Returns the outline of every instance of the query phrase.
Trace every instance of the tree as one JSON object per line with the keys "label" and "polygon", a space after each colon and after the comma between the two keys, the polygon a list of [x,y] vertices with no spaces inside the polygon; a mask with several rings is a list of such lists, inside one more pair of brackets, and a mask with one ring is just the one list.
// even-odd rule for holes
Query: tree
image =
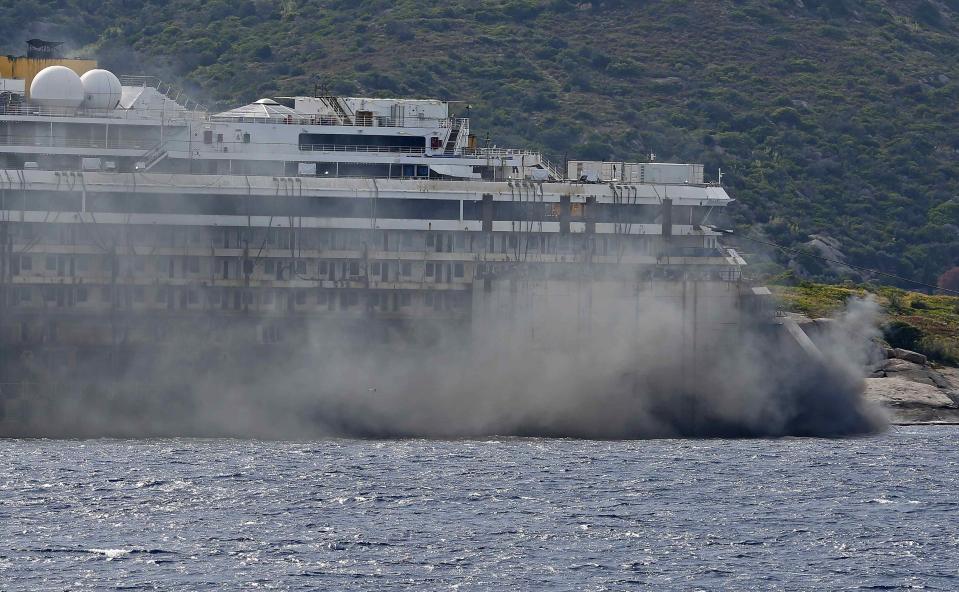
{"label": "tree", "polygon": [[938,286],[946,290],[959,291],[959,265],[947,271],[941,275],[938,281]]}

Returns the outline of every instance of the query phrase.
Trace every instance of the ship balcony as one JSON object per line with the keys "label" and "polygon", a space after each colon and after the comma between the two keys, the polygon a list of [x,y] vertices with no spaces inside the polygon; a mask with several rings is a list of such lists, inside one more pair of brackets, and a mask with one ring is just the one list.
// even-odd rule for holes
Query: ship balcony
{"label": "ship balcony", "polygon": [[90,139],[51,137],[21,136],[0,136],[0,152],[13,152],[29,154],[49,154],[53,153],[83,156],[100,155],[123,156],[141,156],[144,152],[153,148],[156,144],[156,140],[132,140],[122,141],[102,139]]}

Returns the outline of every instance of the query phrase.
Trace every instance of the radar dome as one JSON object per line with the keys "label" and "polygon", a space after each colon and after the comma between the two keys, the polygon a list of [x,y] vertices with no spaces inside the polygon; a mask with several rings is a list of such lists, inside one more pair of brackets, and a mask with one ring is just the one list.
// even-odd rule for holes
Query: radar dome
{"label": "radar dome", "polygon": [[84,93],[84,107],[88,109],[95,109],[110,110],[115,108],[121,99],[122,87],[120,81],[113,73],[102,69],[95,69],[87,72],[80,77]]}
{"label": "radar dome", "polygon": [[40,71],[33,79],[30,86],[30,95],[31,101],[45,107],[69,109],[75,109],[81,106],[84,99],[84,89],[80,77],[72,70],[64,66],[55,65],[47,67]]}

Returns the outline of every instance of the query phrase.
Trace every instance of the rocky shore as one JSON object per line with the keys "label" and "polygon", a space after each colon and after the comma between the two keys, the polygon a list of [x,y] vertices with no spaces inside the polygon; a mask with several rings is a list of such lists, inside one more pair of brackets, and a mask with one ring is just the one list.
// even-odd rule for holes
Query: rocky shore
{"label": "rocky shore", "polygon": [[889,414],[891,422],[895,424],[959,423],[959,369],[932,365],[920,354],[906,350],[886,349],[887,358],[870,369],[871,373],[866,379],[865,398],[880,404]]}
{"label": "rocky shore", "polygon": [[[930,362],[925,355],[909,350],[889,347],[885,342],[871,340],[872,362],[865,370],[865,398],[881,406],[886,412],[890,423],[898,425],[931,424],[959,424],[959,368],[949,367]],[[835,319],[827,318],[812,319],[801,314],[786,313],[815,342],[840,330]],[[851,341],[857,341],[857,337],[853,336]]]}

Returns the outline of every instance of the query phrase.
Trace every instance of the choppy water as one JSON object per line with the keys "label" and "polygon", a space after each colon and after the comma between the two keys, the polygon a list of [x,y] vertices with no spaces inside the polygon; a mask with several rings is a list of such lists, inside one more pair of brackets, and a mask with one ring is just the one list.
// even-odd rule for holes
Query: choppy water
{"label": "choppy water", "polygon": [[76,441],[0,441],[0,590],[127,589],[194,590],[224,589],[359,590],[445,589],[474,590],[720,590],[959,589],[959,429],[926,427],[902,429],[872,438],[847,440],[683,441],[598,442],[565,440],[268,442],[224,440]]}

